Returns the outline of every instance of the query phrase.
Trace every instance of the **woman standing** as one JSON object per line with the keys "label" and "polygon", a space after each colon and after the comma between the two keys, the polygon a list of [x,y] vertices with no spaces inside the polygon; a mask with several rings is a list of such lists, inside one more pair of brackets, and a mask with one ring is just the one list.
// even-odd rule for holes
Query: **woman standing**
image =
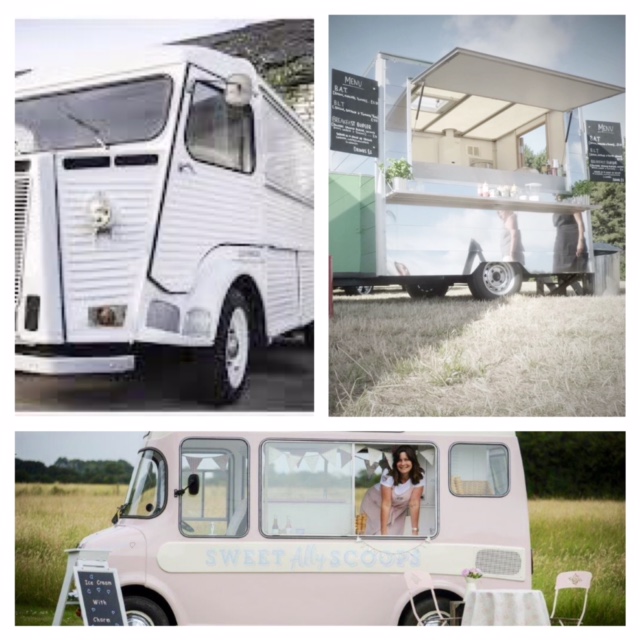
{"label": "woman standing", "polygon": [[393,535],[398,536],[404,534],[405,518],[408,511],[411,517],[412,534],[418,536],[419,532],[420,501],[425,487],[425,473],[419,465],[416,453],[412,447],[407,445],[401,445],[393,452],[393,464],[391,470],[384,470],[380,482],[369,489],[364,497],[361,508],[361,512],[367,515],[367,523],[365,535]]}

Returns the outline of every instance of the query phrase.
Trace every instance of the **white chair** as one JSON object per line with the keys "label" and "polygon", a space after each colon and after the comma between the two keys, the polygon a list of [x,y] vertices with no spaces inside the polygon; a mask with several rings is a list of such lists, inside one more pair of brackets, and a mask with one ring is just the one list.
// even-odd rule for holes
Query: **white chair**
{"label": "white chair", "polygon": [[[433,625],[442,626],[447,624],[449,619],[448,616],[445,617],[439,608],[434,588],[432,576],[426,571],[411,570],[404,573],[404,578],[409,592],[411,605],[417,626],[429,626]],[[426,591],[430,591],[432,601],[434,606],[434,610],[428,611],[419,614],[414,599],[414,594],[422,593]]]}
{"label": "white chair", "polygon": [[[552,624],[558,624],[563,627],[566,624],[572,624],[576,626],[580,626],[583,620],[586,610],[588,597],[592,576],[591,572],[583,571],[572,571],[560,573],[557,577],[556,581],[554,601],[550,618]],[[556,615],[556,611],[558,603],[559,591],[568,589],[584,589],[584,597],[581,615],[577,618],[560,617]]]}

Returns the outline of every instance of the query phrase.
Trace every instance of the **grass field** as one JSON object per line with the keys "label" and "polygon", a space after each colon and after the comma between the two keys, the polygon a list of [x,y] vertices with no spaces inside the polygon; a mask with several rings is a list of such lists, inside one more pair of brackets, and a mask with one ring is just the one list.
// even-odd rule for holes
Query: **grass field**
{"label": "grass field", "polygon": [[[117,506],[124,501],[125,488],[82,485],[16,485],[16,625],[50,625],[67,564],[64,549],[76,547],[78,542],[88,534],[108,526]],[[625,625],[625,504],[621,502],[536,500],[530,502],[532,545],[534,552],[534,588],[543,590],[551,607],[555,575],[564,570],[590,570],[594,576],[586,620],[588,625]],[[65,624],[81,624],[70,611],[65,619]]]}
{"label": "grass field", "polygon": [[499,301],[486,302],[474,300],[466,287],[455,287],[442,299],[414,300],[397,288],[361,297],[334,296],[334,317],[330,322],[330,414],[341,416],[625,416],[625,297],[535,296],[535,283],[525,283],[521,294]]}

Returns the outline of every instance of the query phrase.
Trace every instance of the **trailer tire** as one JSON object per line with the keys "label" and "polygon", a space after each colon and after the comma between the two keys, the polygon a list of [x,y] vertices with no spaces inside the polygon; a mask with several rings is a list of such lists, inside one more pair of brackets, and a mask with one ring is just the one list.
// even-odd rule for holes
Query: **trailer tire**
{"label": "trailer tire", "polygon": [[216,405],[222,405],[232,403],[240,397],[246,384],[250,343],[250,325],[248,305],[243,295],[236,288],[230,288],[222,306],[214,344],[200,352],[197,359],[198,367],[198,397],[201,402]]}
{"label": "trailer tire", "polygon": [[169,619],[165,611],[154,601],[142,596],[132,595],[123,597],[128,626],[170,626]]}
{"label": "trailer tire", "polygon": [[374,286],[370,285],[363,285],[359,286],[345,287],[344,290],[345,294],[349,296],[360,295],[368,295],[373,293]]}
{"label": "trailer tire", "polygon": [[439,617],[433,600],[429,595],[420,599],[415,602],[416,609],[420,619],[417,621],[410,604],[406,609],[401,618],[399,624],[401,626],[449,626],[449,621],[450,599],[438,596],[438,607],[444,619],[444,620]]}
{"label": "trailer tire", "polygon": [[449,285],[444,282],[439,282],[435,284],[409,284],[404,287],[410,297],[416,299],[422,299],[438,297],[444,297],[449,289]]}
{"label": "trailer tire", "polygon": [[480,264],[470,277],[468,284],[470,290],[474,298],[482,300],[492,300],[504,297],[518,293],[521,289],[523,277],[522,267],[519,263],[511,262],[486,262]]}

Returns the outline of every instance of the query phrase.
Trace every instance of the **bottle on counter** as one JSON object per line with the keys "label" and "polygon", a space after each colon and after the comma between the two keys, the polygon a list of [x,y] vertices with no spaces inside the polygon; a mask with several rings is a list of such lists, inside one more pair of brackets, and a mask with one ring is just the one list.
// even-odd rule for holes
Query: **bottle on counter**
{"label": "bottle on counter", "polygon": [[274,517],[274,519],[272,527],[272,535],[279,535],[280,533],[279,525],[278,524],[277,517]]}
{"label": "bottle on counter", "polygon": [[510,189],[510,196],[511,198],[515,198],[516,197],[518,193],[518,189],[516,185],[514,184],[513,184]]}
{"label": "bottle on counter", "polygon": [[291,535],[293,532],[293,530],[291,522],[289,516],[287,516],[286,524],[285,529],[285,534],[287,535]]}

